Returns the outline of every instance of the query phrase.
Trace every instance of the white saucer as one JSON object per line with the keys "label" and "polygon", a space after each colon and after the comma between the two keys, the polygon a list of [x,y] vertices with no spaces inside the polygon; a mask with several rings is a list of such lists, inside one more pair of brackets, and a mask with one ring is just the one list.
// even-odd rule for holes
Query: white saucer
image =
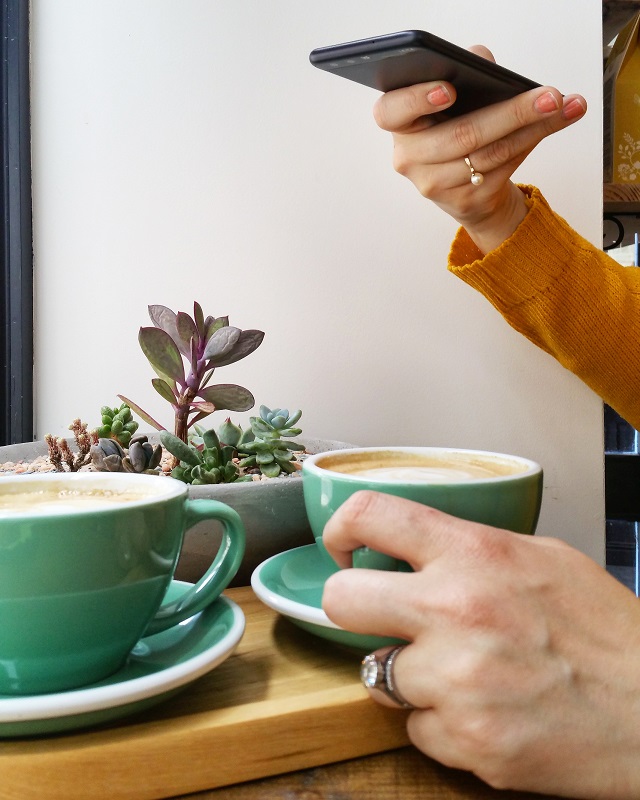
{"label": "white saucer", "polygon": [[[118,672],[99,682],[71,691],[49,694],[26,696],[0,695],[0,738],[45,734],[95,725],[133,713],[160,702],[219,665],[231,655],[244,634],[245,620],[242,610],[232,601],[222,595],[217,601],[203,611],[169,630],[141,639],[132,651],[126,663]],[[188,583],[173,581],[167,593],[167,599],[177,598]]]}
{"label": "white saucer", "polygon": [[287,618],[299,627],[320,637],[364,652],[369,652],[385,645],[399,643],[399,639],[355,633],[339,627],[328,618],[321,605],[324,585],[329,576],[339,570],[319,549],[316,543],[300,547],[272,556],[257,567],[251,577],[252,588],[262,602]]}

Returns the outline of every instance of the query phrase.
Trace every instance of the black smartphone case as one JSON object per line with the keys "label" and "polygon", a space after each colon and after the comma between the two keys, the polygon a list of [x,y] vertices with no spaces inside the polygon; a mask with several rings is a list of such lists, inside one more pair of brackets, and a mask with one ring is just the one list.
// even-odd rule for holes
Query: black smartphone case
{"label": "black smartphone case", "polygon": [[449,116],[459,115],[509,98],[540,85],[533,81],[424,31],[409,30],[316,49],[308,56],[315,67],[384,92],[424,82],[446,80],[455,86],[457,94],[456,103],[445,112]]}

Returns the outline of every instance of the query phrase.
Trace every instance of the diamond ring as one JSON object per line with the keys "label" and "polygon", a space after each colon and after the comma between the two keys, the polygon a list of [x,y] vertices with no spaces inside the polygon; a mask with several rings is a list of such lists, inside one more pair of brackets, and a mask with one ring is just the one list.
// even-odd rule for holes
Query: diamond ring
{"label": "diamond ring", "polygon": [[368,689],[377,689],[383,692],[399,706],[409,709],[416,709],[414,705],[406,701],[398,690],[394,679],[393,668],[396,657],[407,645],[398,645],[382,657],[372,654],[366,656],[361,663],[360,676],[362,684]]}

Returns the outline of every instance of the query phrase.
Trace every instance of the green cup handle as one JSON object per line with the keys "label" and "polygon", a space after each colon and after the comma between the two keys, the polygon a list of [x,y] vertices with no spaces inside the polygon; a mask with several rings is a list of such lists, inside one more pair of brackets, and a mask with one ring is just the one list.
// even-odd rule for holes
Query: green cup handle
{"label": "green cup handle", "polygon": [[186,501],[186,531],[200,521],[212,519],[219,520],[223,526],[222,542],[213,562],[201,579],[193,586],[188,589],[177,599],[162,605],[145,630],[144,636],[148,636],[168,629],[201,611],[217,599],[238,571],[244,555],[246,538],[244,527],[239,515],[228,506],[218,501],[201,499]]}

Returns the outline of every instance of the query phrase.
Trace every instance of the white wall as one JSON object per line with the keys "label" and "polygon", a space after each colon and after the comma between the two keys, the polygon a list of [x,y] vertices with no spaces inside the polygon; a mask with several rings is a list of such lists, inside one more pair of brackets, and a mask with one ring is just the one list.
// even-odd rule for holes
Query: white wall
{"label": "white wall", "polygon": [[216,373],[220,382],[239,382],[253,391],[259,404],[303,408],[304,434],[359,443],[446,444],[511,451],[541,460],[547,472],[541,531],[557,533],[602,561],[604,549],[601,404],[580,382],[510,329],[484,300],[446,271],[445,262],[455,225],[391,169],[391,141],[371,120],[375,92],[312,69],[306,57],[313,47],[404,28],[424,28],[460,44],[487,43],[502,63],[541,82],[586,95],[592,107],[586,120],[542,145],[517,176],[539,185],[561,214],[595,243],[601,237],[601,0],[459,1],[454,5],[429,0],[270,0],[32,0],[33,154],[36,285],[36,399],[38,435],[63,432],[75,415],[96,425],[101,404],[116,405],[118,392],[130,396],[169,425],[170,417],[150,384],[151,372],[137,344],[137,328],[148,323],[146,304],[157,303],[186,311],[197,298],[209,315],[229,314],[233,325],[266,330],[265,344],[251,357]]}

